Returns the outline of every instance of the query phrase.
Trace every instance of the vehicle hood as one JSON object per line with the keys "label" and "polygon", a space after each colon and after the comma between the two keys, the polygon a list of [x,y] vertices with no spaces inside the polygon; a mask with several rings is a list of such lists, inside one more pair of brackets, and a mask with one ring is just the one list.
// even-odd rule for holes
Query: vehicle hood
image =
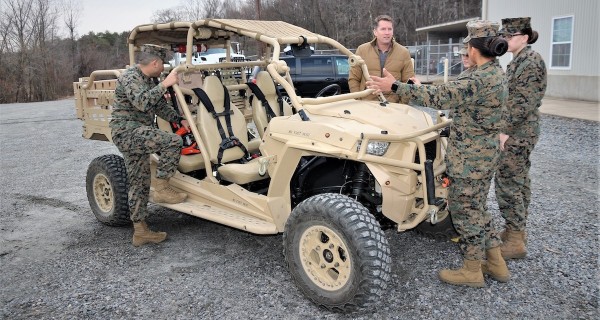
{"label": "vehicle hood", "polygon": [[322,142],[342,148],[351,148],[357,141],[362,139],[362,134],[395,134],[400,135],[422,130],[432,126],[433,122],[430,115],[425,112],[403,104],[390,103],[383,107],[376,101],[345,100],[321,105],[313,105],[303,109],[309,120],[304,122],[298,114],[288,117],[274,117],[269,125],[269,133],[276,139],[281,141],[293,139],[297,139],[315,142]]}
{"label": "vehicle hood", "polygon": [[382,107],[378,101],[345,100],[343,101],[310,107],[310,111],[305,109],[305,111],[309,116],[313,114],[312,121],[325,123],[329,122],[334,123],[348,131],[355,131],[361,133],[380,133],[385,130],[389,134],[405,134],[424,129],[433,125],[433,121],[428,113],[403,104],[389,103]]}

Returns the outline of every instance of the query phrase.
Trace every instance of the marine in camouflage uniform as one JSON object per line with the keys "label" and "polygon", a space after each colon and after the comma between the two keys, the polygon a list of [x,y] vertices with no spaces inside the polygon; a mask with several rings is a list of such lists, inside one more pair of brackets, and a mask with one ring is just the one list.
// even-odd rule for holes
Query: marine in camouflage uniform
{"label": "marine in camouflage uniform", "polygon": [[[180,158],[182,139],[176,134],[163,131],[153,126],[155,115],[171,122],[180,122],[181,118],[178,114],[166,101],[164,96],[167,89],[162,83],[156,84],[153,79],[142,72],[140,64],[136,64],[121,74],[117,81],[115,92],[115,99],[110,124],[113,142],[123,155],[128,176],[129,188],[128,196],[130,209],[131,219],[134,223],[144,221],[148,215],[147,208],[151,178],[149,156],[154,153],[160,154],[156,175],[158,179],[168,179],[173,176]],[[166,50],[157,46],[143,45],[141,51],[157,56],[164,61],[166,57]]]}
{"label": "marine in camouflage uniform", "polygon": [[[411,85],[394,82],[391,88],[402,97],[409,97],[412,104],[439,109],[450,109],[453,117],[446,153],[447,174],[450,178],[448,201],[449,209],[454,226],[461,237],[460,245],[464,259],[464,267],[457,270],[442,270],[439,275],[441,280],[453,284],[480,287],[484,286],[482,267],[482,261],[487,257],[486,273],[500,281],[508,281],[510,275],[505,263],[500,254],[501,241],[486,206],[487,196],[493,175],[497,167],[500,155],[499,144],[499,135],[504,128],[502,120],[508,93],[505,75],[502,69],[492,56],[484,56],[478,47],[468,49],[477,57],[470,56],[471,60],[477,63],[477,67],[457,80],[440,85]],[[477,40],[494,39],[504,43],[498,36],[497,31],[500,25],[485,21],[471,21],[466,25],[470,35],[465,39],[465,43]],[[385,87],[375,85],[370,88],[385,90]],[[373,83],[379,81],[375,76]]]}
{"label": "marine in camouflage uniform", "polygon": [[[468,45],[465,43],[463,47],[459,52],[461,56],[461,60],[463,64],[464,70],[457,76],[456,80],[461,80],[469,77],[474,70],[476,70],[477,66],[468,60]],[[463,60],[466,56],[467,61]]]}
{"label": "marine in camouflage uniform", "polygon": [[399,85],[396,92],[402,96],[409,96],[413,104],[440,109],[450,109],[453,117],[446,153],[447,173],[451,180],[449,192],[449,207],[453,222],[462,239],[461,244],[465,258],[472,260],[483,260],[486,249],[501,245],[496,231],[492,226],[491,216],[486,207],[487,193],[500,156],[498,135],[503,128],[502,119],[507,93],[506,79],[502,70],[493,60],[478,67],[471,73],[460,80],[452,81],[442,85],[430,86]]}
{"label": "marine in camouflage uniform", "polygon": [[[502,20],[503,30],[509,42],[509,51],[513,52],[513,60],[508,64],[506,75],[508,82],[509,94],[505,119],[506,126],[504,133],[509,136],[504,145],[504,149],[501,154],[499,167],[495,177],[495,186],[496,196],[502,216],[506,221],[506,235],[503,239],[508,240],[508,233],[514,232],[515,238],[523,238],[519,242],[524,241],[529,202],[531,201],[531,195],[529,171],[531,165],[530,156],[538,140],[540,132],[540,120],[539,109],[547,86],[546,66],[541,56],[527,45],[534,42],[538,39],[532,39],[533,34],[530,23],[530,18],[525,18],[510,18]],[[519,253],[507,253],[503,245],[503,254],[505,258],[522,258],[526,254],[524,243],[519,244]]]}

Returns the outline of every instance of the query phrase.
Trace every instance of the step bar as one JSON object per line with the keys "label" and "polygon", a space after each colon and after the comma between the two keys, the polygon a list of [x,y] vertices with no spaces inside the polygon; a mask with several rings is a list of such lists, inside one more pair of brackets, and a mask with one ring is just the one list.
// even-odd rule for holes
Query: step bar
{"label": "step bar", "polygon": [[245,231],[255,234],[277,234],[277,226],[272,222],[262,220],[255,217],[234,211],[219,207],[210,205],[194,200],[189,199],[184,202],[176,204],[155,203],[158,205],[195,216],[204,219]]}

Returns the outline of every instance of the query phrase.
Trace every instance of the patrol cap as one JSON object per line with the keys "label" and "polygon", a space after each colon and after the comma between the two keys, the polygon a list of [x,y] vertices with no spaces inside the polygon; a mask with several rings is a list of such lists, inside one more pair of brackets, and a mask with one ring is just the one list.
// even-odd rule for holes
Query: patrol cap
{"label": "patrol cap", "polygon": [[463,47],[460,49],[459,54],[462,55],[467,55],[468,53],[468,47],[466,43],[465,43]]}
{"label": "patrol cap", "polygon": [[502,28],[501,32],[505,34],[513,34],[518,33],[527,28],[531,29],[530,18],[531,17],[522,17],[518,18],[508,18],[502,19]]}
{"label": "patrol cap", "polygon": [[475,38],[492,37],[498,36],[499,34],[498,30],[500,26],[498,23],[490,21],[484,20],[474,20],[467,23],[468,35],[463,41],[463,43],[468,43],[471,39]]}
{"label": "patrol cap", "polygon": [[140,47],[140,51],[145,53],[159,57],[163,62],[167,61],[167,49],[163,47],[157,45],[149,44],[145,44]]}

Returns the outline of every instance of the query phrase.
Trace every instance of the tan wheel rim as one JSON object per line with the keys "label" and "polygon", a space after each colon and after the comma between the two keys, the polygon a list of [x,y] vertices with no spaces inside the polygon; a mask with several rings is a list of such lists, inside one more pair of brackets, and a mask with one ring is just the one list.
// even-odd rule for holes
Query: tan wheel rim
{"label": "tan wheel rim", "polygon": [[93,182],[93,186],[94,196],[99,208],[104,212],[108,212],[111,211],[114,205],[114,200],[113,189],[110,183],[108,178],[103,174],[97,174],[94,178]]}
{"label": "tan wheel rim", "polygon": [[329,228],[322,226],[313,226],[304,231],[300,239],[299,251],[302,264],[304,270],[308,276],[316,285],[325,290],[330,291],[335,291],[345,286],[350,277],[352,269],[352,264],[350,258],[350,254],[345,243],[338,234]]}

